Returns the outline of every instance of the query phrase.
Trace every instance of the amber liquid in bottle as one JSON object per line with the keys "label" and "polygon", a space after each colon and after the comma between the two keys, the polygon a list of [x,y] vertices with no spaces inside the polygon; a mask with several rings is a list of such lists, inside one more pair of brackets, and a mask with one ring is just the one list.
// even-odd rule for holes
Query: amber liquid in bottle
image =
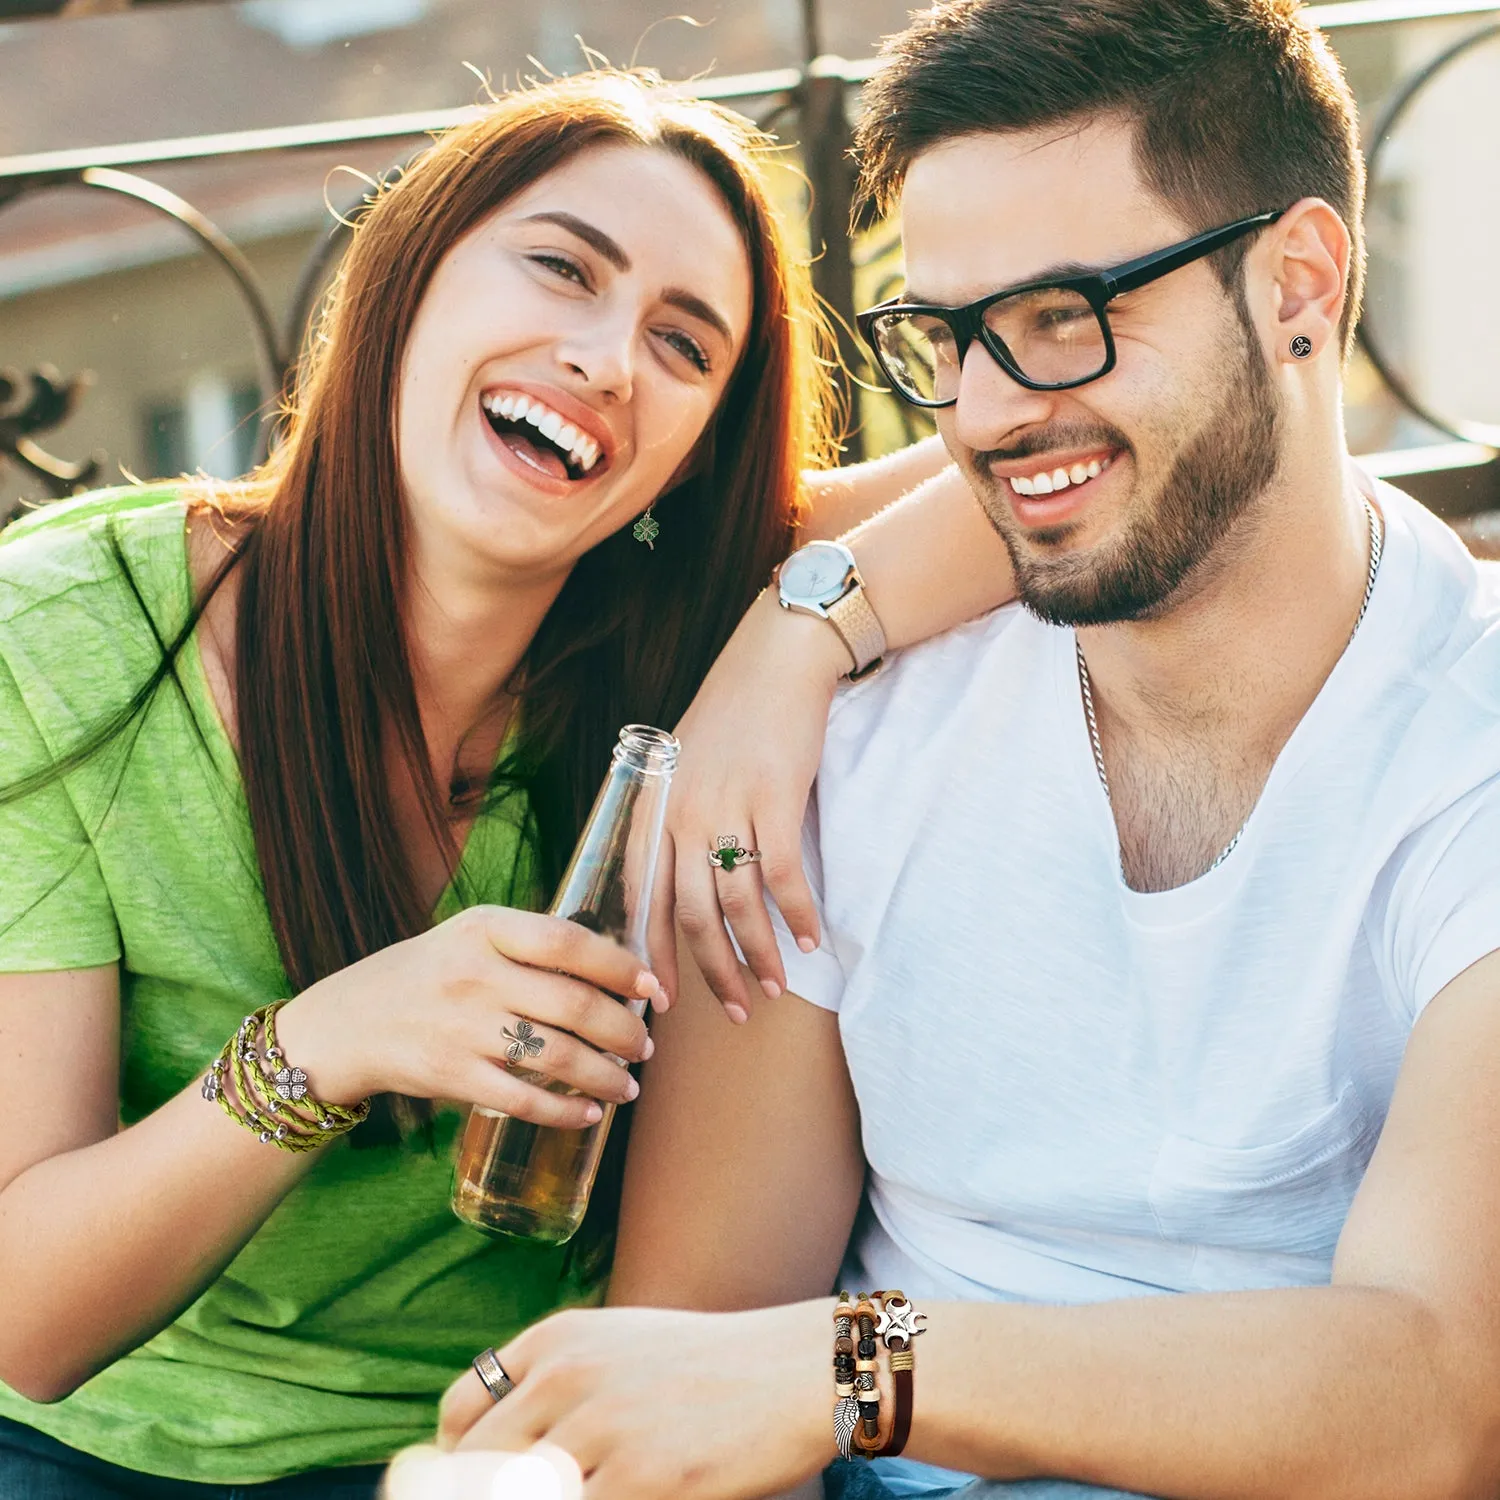
{"label": "amber liquid in bottle", "polygon": [[[608,935],[647,962],[646,935],[650,901],[671,777],[678,751],[677,740],[663,731],[642,725],[622,728],[608,773],[549,912]],[[477,1106],[473,1108],[458,1151],[452,1206],[459,1218],[484,1231],[553,1244],[566,1243],[582,1222],[616,1107],[605,1102],[600,1122],[575,1131],[540,1126]],[[516,1076],[558,1093],[578,1092],[536,1071],[515,1069]],[[622,1000],[639,1016],[646,1003],[632,997]]]}

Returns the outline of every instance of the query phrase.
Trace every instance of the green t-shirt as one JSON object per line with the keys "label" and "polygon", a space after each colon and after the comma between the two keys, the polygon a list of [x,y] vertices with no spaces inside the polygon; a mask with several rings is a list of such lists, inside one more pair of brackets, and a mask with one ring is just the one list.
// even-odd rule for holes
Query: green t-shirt
{"label": "green t-shirt", "polygon": [[[597,1297],[558,1249],[488,1239],[458,1221],[448,1207],[456,1114],[437,1118],[437,1148],[330,1145],[216,1282],[172,1325],[55,1405],[35,1405],[0,1384],[0,1413],[109,1461],[155,1475],[227,1484],[256,1482],[311,1468],[378,1462],[433,1431],[438,1395],[482,1346],[499,1343],[556,1308]],[[245,1014],[290,992],[270,926],[238,767],[192,640],[145,715],[83,767],[0,813],[0,973],[121,964],[123,1002],[122,1122],[136,1121],[201,1076]],[[46,509],[0,535],[0,787],[57,757],[123,705],[148,677],[191,609],[184,501],[174,488],[112,490]],[[517,820],[500,808],[476,820],[460,868],[465,900],[529,905],[533,885]],[[434,916],[441,920],[462,904],[451,888]],[[202,1183],[204,1196],[235,1191],[229,1179]]]}

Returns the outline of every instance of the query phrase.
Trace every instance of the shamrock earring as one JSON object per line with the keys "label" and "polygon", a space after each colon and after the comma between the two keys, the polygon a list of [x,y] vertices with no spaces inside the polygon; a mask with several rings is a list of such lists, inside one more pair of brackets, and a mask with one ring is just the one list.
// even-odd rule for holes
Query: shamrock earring
{"label": "shamrock earring", "polygon": [[635,540],[646,544],[650,550],[654,550],[654,541],[660,533],[660,527],[652,512],[652,508],[648,507],[647,511],[640,516],[633,528],[632,534]]}

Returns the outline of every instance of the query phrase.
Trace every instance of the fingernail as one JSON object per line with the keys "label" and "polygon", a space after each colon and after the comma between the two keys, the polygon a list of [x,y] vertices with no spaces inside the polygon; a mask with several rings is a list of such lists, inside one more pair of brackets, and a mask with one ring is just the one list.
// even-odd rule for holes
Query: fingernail
{"label": "fingernail", "polygon": [[668,1010],[672,1001],[668,993],[663,987],[653,999],[651,1003],[654,1011],[659,1014]]}
{"label": "fingernail", "polygon": [[659,993],[661,988],[659,981],[649,970],[643,970],[638,976],[635,982],[634,991],[637,996],[644,999],[649,999]]}
{"label": "fingernail", "polygon": [[748,1019],[748,1013],[743,1007],[736,1003],[730,1002],[723,1007],[726,1015],[735,1025],[744,1025]]}
{"label": "fingernail", "polygon": [[759,981],[762,989],[769,999],[774,1000],[778,999],[782,993],[781,986],[772,978],[763,978]]}
{"label": "fingernail", "polygon": [[797,947],[804,953],[811,953],[817,948],[818,944],[812,937],[805,935],[797,937]]}
{"label": "fingernail", "polygon": [[641,1055],[642,1061],[649,1060],[654,1054],[655,1048],[654,1039],[649,1036],[646,1039]]}
{"label": "fingernail", "polygon": [[586,1107],[585,1116],[586,1124],[597,1124],[603,1119],[603,1108],[597,1103],[591,1103]]}
{"label": "fingernail", "polygon": [[634,1077],[626,1076],[624,1093],[627,1100],[633,1100],[638,1097],[640,1090],[640,1085]]}

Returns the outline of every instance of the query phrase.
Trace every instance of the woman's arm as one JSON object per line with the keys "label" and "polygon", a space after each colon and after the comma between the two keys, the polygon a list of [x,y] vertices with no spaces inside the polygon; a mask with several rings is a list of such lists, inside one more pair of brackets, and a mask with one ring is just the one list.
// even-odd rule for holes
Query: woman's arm
{"label": "woman's arm", "polygon": [[[668,819],[675,855],[676,920],[703,975],[736,1021],[748,1015],[754,979],[768,996],[779,994],[787,982],[761,892],[764,883],[793,932],[815,947],[819,927],[800,861],[800,826],[821,752],[828,709],[838,682],[853,665],[837,633],[823,620],[782,610],[769,589],[754,604],[717,661],[677,730],[684,746]],[[951,465],[846,536],[891,648],[909,645],[985,613],[1015,597],[1009,556],[958,470]],[[733,833],[763,854],[762,864],[715,874],[705,857],[716,835]],[[668,989],[676,991],[665,930],[660,928],[653,949]],[[726,916],[752,974],[748,985],[725,926]]]}
{"label": "woman's arm", "polygon": [[873,460],[836,469],[808,471],[803,476],[808,513],[801,529],[802,540],[837,537],[849,532],[952,465],[942,440],[935,435]]}
{"label": "woman's arm", "polygon": [[[80,971],[0,974],[0,1283],[8,1292],[0,1328],[0,1380],[34,1401],[54,1401],[168,1323],[216,1277],[318,1157],[276,1150],[203,1098],[198,1080],[129,1129],[119,1129],[119,980],[114,966]],[[375,1091],[474,1101],[545,1124],[576,1127],[597,1116],[597,1099],[620,1103],[634,1096],[635,1083],[606,1053],[637,1060],[651,1054],[644,1024],[615,995],[649,996],[656,985],[633,956],[601,936],[559,919],[480,906],[323,980],[286,1005],[278,1019],[278,1039],[288,1059],[308,1072],[311,1091],[327,1102],[350,1104]],[[545,1092],[504,1069],[505,1033],[518,1017],[533,1018],[544,1047],[532,1067],[583,1092],[567,1095]]]}

